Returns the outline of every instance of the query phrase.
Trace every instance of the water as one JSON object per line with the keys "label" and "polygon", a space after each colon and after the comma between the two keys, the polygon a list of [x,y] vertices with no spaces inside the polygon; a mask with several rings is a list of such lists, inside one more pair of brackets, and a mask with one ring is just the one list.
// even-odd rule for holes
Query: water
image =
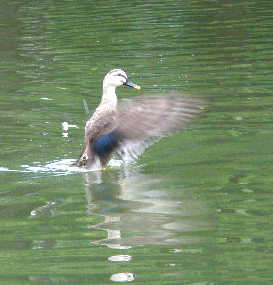
{"label": "water", "polygon": [[[143,284],[272,284],[272,233],[272,162],[273,158],[272,143],[272,97],[272,12],[273,4],[269,1],[138,1],[134,3],[117,1],[1,1],[0,3],[0,142],[1,146],[0,167],[0,256],[0,284],[112,284],[118,282],[127,282]],[[188,129],[158,143],[152,147],[133,165],[125,166],[116,161],[103,172],[84,172],[69,166],[78,156],[82,147],[83,127],[87,118],[83,99],[92,111],[99,101],[103,76],[109,69],[118,67],[123,68],[134,82],[142,86],[140,93],[122,86],[118,91],[119,97],[124,98],[153,93],[167,93],[171,90],[193,94],[208,102],[209,111]],[[76,126],[65,131],[62,127],[63,121]]]}

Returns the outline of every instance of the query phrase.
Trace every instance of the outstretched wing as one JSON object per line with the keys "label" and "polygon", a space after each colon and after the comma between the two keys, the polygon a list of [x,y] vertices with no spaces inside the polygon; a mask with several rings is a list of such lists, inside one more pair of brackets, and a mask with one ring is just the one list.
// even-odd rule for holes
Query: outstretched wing
{"label": "outstretched wing", "polygon": [[133,100],[126,100],[122,101],[118,104],[117,117],[117,126],[113,133],[114,136],[119,142],[116,152],[125,160],[130,161],[135,160],[138,156],[142,154],[144,150],[157,140],[185,127],[190,122],[194,119],[202,112],[204,104],[201,100],[189,97],[182,96],[177,94],[178,95],[160,96],[144,96],[138,97]]}

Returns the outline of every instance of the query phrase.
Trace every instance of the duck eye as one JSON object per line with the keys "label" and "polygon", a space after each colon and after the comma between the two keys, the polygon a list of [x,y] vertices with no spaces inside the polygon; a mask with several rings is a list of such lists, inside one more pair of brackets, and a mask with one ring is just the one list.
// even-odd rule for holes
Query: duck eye
{"label": "duck eye", "polygon": [[119,73],[115,75],[118,76],[122,77],[126,80],[128,79],[123,75],[124,74]]}

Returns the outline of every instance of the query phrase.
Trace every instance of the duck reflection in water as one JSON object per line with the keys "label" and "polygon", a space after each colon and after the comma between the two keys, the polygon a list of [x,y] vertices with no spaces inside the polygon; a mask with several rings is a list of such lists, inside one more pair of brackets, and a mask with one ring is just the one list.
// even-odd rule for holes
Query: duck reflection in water
{"label": "duck reflection in water", "polygon": [[[197,243],[202,239],[198,234],[199,231],[203,231],[209,229],[209,222],[206,214],[207,210],[201,201],[194,200],[188,196],[192,189],[184,188],[179,186],[179,200],[176,193],[165,189],[164,186],[169,188],[170,182],[167,178],[160,178],[143,173],[139,167],[132,165],[122,169],[114,170],[83,173],[85,182],[86,197],[88,205],[88,215],[99,215],[105,218],[103,222],[94,226],[96,228],[105,230],[107,234],[107,238],[95,242],[95,244],[102,244],[112,248],[118,248],[122,249],[138,245],[153,244],[174,244]],[[185,200],[181,199],[185,193]]]}

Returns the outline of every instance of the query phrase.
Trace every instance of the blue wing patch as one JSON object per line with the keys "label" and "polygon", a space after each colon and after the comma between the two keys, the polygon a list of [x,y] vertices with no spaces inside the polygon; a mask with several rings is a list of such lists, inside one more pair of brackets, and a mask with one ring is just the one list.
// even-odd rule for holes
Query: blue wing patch
{"label": "blue wing patch", "polygon": [[94,149],[97,154],[101,157],[104,157],[110,154],[118,145],[118,140],[114,134],[110,133],[110,134],[105,135],[98,138],[94,143]]}

